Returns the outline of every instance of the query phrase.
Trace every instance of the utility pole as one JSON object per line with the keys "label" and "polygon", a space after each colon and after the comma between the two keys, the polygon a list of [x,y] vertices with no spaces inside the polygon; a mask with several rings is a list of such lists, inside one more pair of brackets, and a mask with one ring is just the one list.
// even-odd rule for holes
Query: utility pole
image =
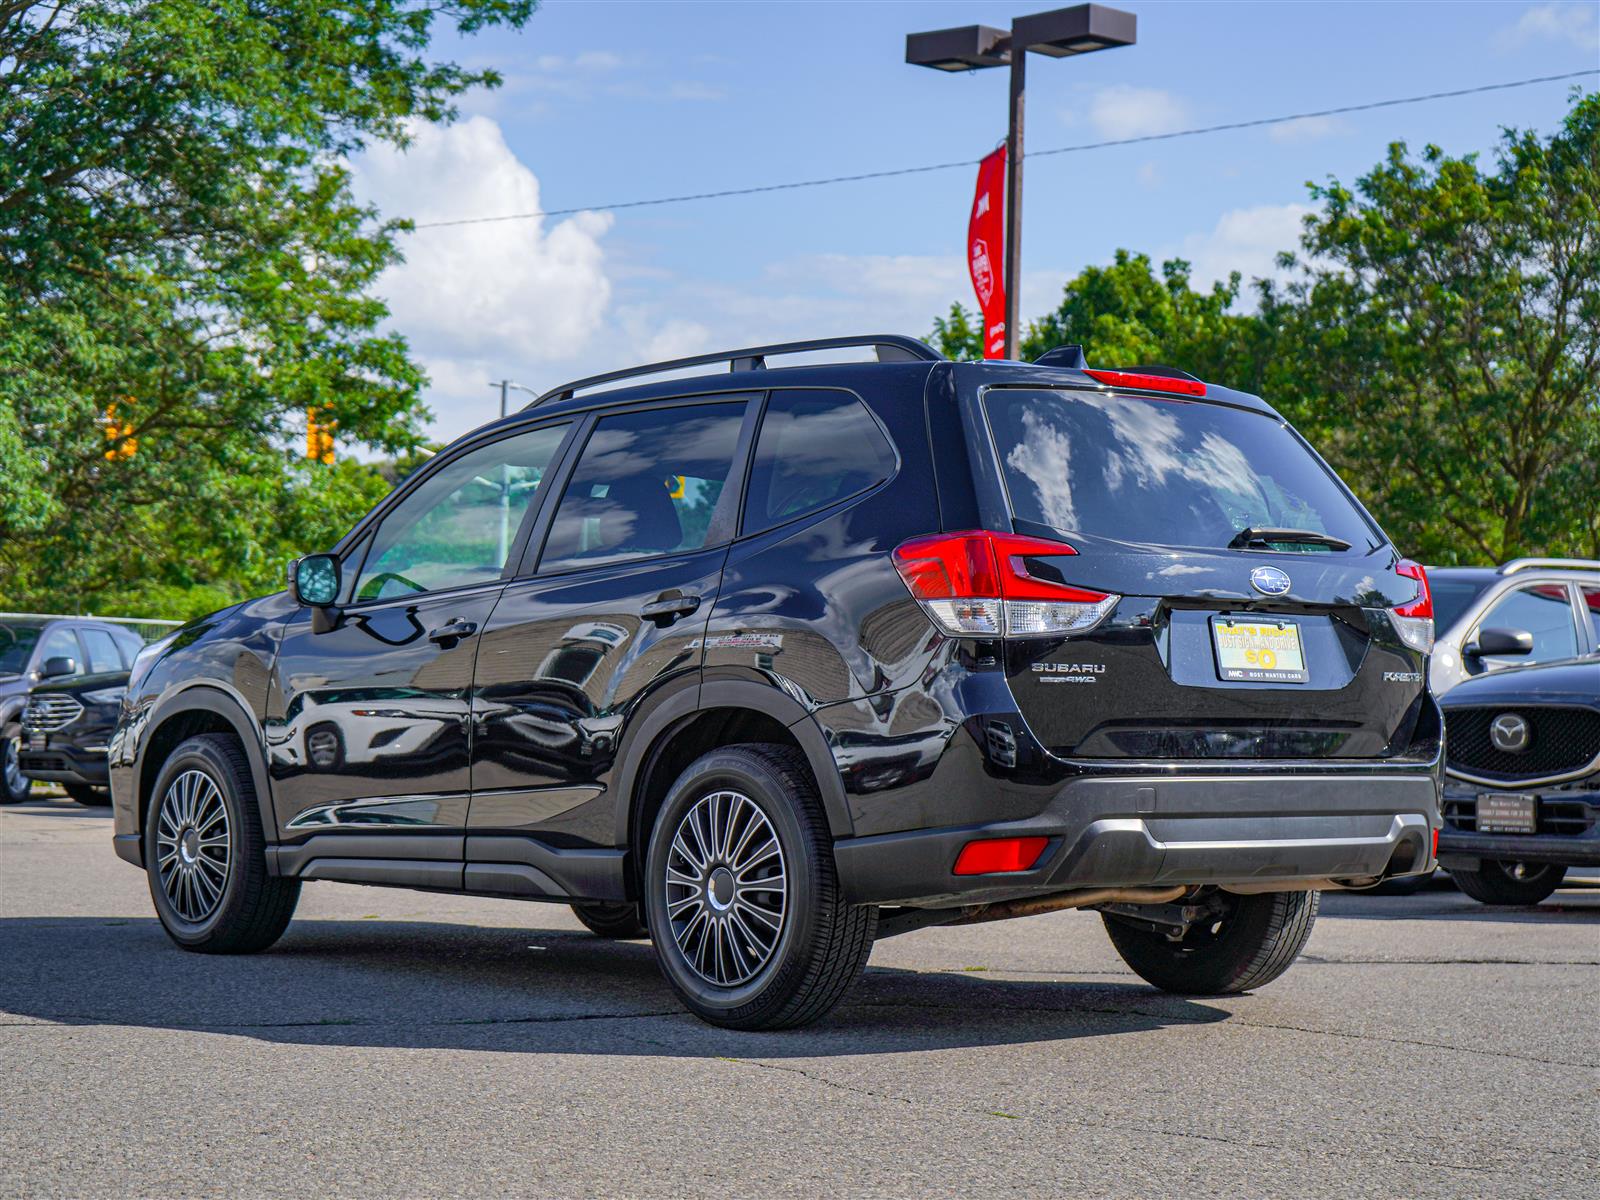
{"label": "utility pole", "polygon": [[[502,464],[499,493],[500,523],[498,544],[499,550],[499,561],[503,568],[509,555],[510,543],[509,512],[510,481],[509,476],[510,464]],[[508,415],[509,394],[511,389],[518,389],[536,397],[537,393],[533,389],[504,378],[499,381],[491,381],[488,386],[498,389],[500,394],[500,417],[504,419]]]}
{"label": "utility pole", "polygon": [[1136,43],[1136,15],[1094,3],[1081,5],[1014,18],[1010,31],[977,25],[912,34],[907,37],[905,62],[948,72],[963,72],[1010,65],[1007,145],[1006,216],[1003,279],[1005,294],[1005,356],[1016,359],[1021,335],[1019,312],[1021,289],[1022,197],[1026,55],[1031,52],[1062,58]]}

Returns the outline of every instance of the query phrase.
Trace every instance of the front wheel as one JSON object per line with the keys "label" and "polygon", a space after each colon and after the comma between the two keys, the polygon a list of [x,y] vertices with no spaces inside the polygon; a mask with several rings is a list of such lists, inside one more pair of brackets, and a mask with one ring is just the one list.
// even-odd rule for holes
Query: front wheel
{"label": "front wheel", "polygon": [[648,937],[640,905],[632,903],[580,902],[571,904],[572,911],[582,924],[599,937],[615,940],[636,940]]}
{"label": "front wheel", "polygon": [[1319,892],[1301,891],[1240,896],[1219,891],[1212,899],[1213,913],[1189,926],[1180,941],[1129,923],[1113,914],[1102,914],[1108,935],[1123,960],[1142,978],[1161,989],[1179,994],[1218,995],[1248,991],[1272,981],[1286,971],[1308,941],[1319,906]]}
{"label": "front wheel", "polygon": [[746,743],[709,752],[690,765],[669,792],[649,838],[645,888],[649,925],[663,973],[687,1008],[711,1024],[746,1030],[796,1027],[819,1019],[835,1006],[862,971],[872,949],[877,909],[843,903],[825,812],[803,755],[790,746]]}
{"label": "front wheel", "polygon": [[21,734],[20,727],[13,725],[0,730],[0,804],[20,803],[28,799],[31,789],[31,781],[22,772],[20,766]]}
{"label": "front wheel", "polygon": [[142,837],[149,887],[159,919],[171,939],[185,949],[205,953],[252,953],[270,947],[285,931],[298,900],[300,880],[268,875],[265,858],[265,838],[248,761],[236,738],[208,733],[182,742],[163,765],[151,797]]}
{"label": "front wheel", "polygon": [[1473,871],[1451,868],[1451,876],[1461,891],[1474,899],[1487,904],[1525,906],[1537,905],[1553,893],[1564,880],[1568,867],[1552,864],[1532,864],[1501,860],[1483,860],[1479,870]]}
{"label": "front wheel", "polygon": [[69,798],[81,805],[88,807],[109,807],[112,802],[110,793],[108,789],[81,784],[63,784],[63,789]]}

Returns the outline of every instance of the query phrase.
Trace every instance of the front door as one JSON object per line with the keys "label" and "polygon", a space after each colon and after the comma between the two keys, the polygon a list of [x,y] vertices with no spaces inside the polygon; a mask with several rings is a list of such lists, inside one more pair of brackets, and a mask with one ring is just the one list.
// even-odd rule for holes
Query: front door
{"label": "front door", "polygon": [[599,417],[561,494],[534,576],[509,583],[482,639],[475,678],[472,834],[537,834],[563,845],[610,846],[614,839],[616,799],[607,791],[619,739],[633,709],[650,690],[676,677],[697,673],[704,656],[703,639],[733,527],[731,478],[749,397],[740,396],[626,411]]}
{"label": "front door", "polygon": [[474,660],[539,486],[570,426],[556,425],[521,431],[454,455],[416,481],[343,561],[345,603],[333,628],[318,632],[307,608],[290,617],[276,660],[266,730],[276,816],[285,836],[349,827],[364,832],[462,830],[466,821],[471,739],[469,700]]}

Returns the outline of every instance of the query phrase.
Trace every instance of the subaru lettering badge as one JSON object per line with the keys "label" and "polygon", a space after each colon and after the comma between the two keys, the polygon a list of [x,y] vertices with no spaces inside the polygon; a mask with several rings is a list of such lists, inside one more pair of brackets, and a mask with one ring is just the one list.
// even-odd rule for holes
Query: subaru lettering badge
{"label": "subaru lettering badge", "polygon": [[1254,568],[1250,577],[1252,586],[1260,593],[1271,596],[1282,596],[1290,590],[1291,584],[1289,576],[1279,568],[1268,566]]}

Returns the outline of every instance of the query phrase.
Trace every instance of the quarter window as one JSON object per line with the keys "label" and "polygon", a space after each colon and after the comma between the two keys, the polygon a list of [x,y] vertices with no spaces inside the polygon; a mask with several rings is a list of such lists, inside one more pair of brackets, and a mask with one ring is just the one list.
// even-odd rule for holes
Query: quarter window
{"label": "quarter window", "polygon": [[1526,631],[1533,636],[1533,650],[1529,655],[1516,657],[1513,661],[1524,663],[1550,661],[1576,657],[1578,647],[1577,634],[1567,588],[1564,583],[1544,583],[1518,588],[1497,601],[1479,623],[1479,630],[1490,628]]}
{"label": "quarter window", "polygon": [[846,392],[821,390],[780,390],[772,393],[762,420],[744,513],[744,532],[751,533],[778,525],[862,491],[888,478],[894,469],[894,452],[875,421],[856,398]]}
{"label": "quarter window", "polygon": [[432,474],[382,520],[356,585],[355,600],[384,599],[499,580],[521,523],[569,426],[559,425],[530,430],[471,451]]}
{"label": "quarter window", "polygon": [[602,418],[597,423],[560,501],[539,566],[544,572],[696,550],[708,545],[732,464],[748,399],[735,403],[719,402],[635,411]]}
{"label": "quarter window", "polygon": [[1592,632],[1592,641],[1597,649],[1600,649],[1600,587],[1584,586],[1581,591]]}

